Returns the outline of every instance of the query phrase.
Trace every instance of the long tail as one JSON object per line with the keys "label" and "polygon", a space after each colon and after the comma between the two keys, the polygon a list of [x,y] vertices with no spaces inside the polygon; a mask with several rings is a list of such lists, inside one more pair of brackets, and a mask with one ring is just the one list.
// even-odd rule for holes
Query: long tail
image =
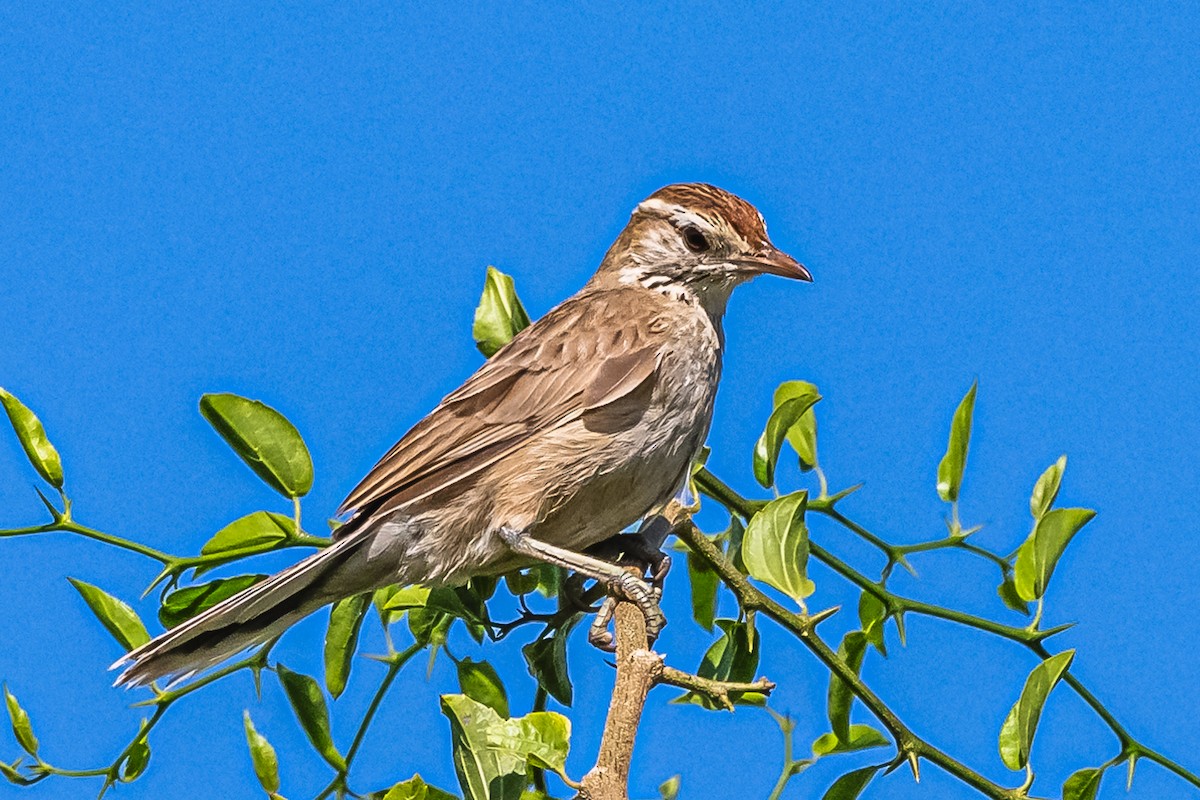
{"label": "long tail", "polygon": [[112,668],[129,663],[114,685],[139,686],[161,678],[185,678],[222,661],[252,646],[267,641],[307,615],[336,600],[370,588],[365,582],[360,586],[341,571],[348,558],[361,548],[363,537],[349,537],[246,589],[126,654]]}

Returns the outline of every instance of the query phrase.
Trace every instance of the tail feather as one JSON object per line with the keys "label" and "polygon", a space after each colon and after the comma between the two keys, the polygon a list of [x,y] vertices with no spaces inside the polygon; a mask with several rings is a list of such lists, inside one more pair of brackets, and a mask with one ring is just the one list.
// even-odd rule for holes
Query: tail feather
{"label": "tail feather", "polygon": [[130,664],[115,681],[116,686],[140,686],[162,678],[182,679],[214,665],[252,646],[263,643],[323,606],[368,587],[353,587],[342,581],[332,580],[349,556],[359,549],[363,539],[355,537],[343,540],[244,590],[126,654],[110,668]]}

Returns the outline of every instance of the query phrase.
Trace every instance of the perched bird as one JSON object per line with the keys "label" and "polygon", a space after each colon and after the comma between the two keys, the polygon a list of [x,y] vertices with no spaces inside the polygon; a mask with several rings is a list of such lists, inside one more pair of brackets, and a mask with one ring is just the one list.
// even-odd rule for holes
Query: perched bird
{"label": "perched bird", "polygon": [[734,287],[764,272],[809,281],[808,270],[770,243],[762,216],[749,202],[708,184],[679,184],[664,187],[639,204],[592,278],[574,295],[517,335],[400,440],[349,495],[338,513],[353,513],[331,545],[135,649],[118,663],[131,662],[116,683],[138,686],[160,678],[188,676],[270,638],[327,603],[390,584],[457,585],[474,576],[497,574],[543,560],[601,579],[644,609],[652,634],[664,623],[646,583],[615,565],[581,553],[661,508],[679,491],[709,429],[722,362],[722,318]]}

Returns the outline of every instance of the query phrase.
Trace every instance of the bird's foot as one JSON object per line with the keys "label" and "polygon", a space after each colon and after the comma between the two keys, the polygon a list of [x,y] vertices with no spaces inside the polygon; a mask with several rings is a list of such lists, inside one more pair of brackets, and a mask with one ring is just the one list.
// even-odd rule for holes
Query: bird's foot
{"label": "bird's foot", "polygon": [[[654,643],[667,621],[657,601],[661,593],[661,581],[670,567],[670,559],[666,555],[651,548],[655,554],[649,560],[657,586],[647,583],[641,576],[647,568],[640,562],[631,567],[620,566],[588,554],[579,553],[534,539],[525,531],[502,527],[498,533],[507,546],[516,553],[570,569],[600,581],[611,595],[602,605],[596,621],[589,630],[589,641],[603,649],[612,650],[614,643],[606,628],[612,617],[616,600],[626,600],[636,605],[645,616],[647,637],[650,643]],[[632,536],[629,540],[629,550],[639,547],[632,541],[641,537]]]}
{"label": "bird's foot", "polygon": [[639,576],[648,574],[650,587],[656,600],[661,598],[665,579],[671,568],[672,561],[669,555],[649,542],[639,533],[616,535],[595,545],[587,550],[588,554],[623,567],[636,567],[640,569]]}

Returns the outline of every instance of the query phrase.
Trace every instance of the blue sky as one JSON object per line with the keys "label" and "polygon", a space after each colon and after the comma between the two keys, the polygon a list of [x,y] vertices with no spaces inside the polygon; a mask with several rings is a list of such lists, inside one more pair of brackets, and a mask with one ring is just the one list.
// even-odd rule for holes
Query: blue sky
{"label": "blue sky", "polygon": [[[1076,672],[1137,735],[1196,767],[1196,521],[1200,419],[1193,388],[1200,361],[1197,15],[1186,5],[1093,4],[1090,10],[948,4],[894,12],[872,4],[735,10],[719,5],[648,4],[635,13],[595,4],[571,8],[434,9],[398,4],[116,6],[68,4],[11,10],[0,34],[0,382],[38,410],[62,453],[80,520],[175,552],[193,551],[226,521],[258,509],[287,510],[230,454],[195,411],[201,392],[232,391],[262,399],[286,413],[307,437],[318,470],[307,519],[321,520],[398,436],[478,365],[469,326],[487,263],[513,273],[530,312],[538,315],[582,285],[638,200],[666,182],[706,179],[745,196],[762,209],[776,243],[811,267],[811,287],[766,278],[739,292],[730,310],[726,369],[712,438],[714,470],[750,493],[749,455],[778,381],[803,377],[821,386],[821,454],[834,487],[867,483],[846,509],[887,538],[917,542],[944,531],[934,475],[954,405],[976,377],[980,391],[962,509],[982,543],[1007,551],[1028,533],[1027,494],[1038,474],[1063,451],[1070,455],[1061,501],[1101,512],[1072,545],[1049,591],[1047,621],[1080,623],[1054,644],[1078,648]],[[59,536],[0,542],[0,673],[31,713],[47,757],[66,766],[99,766],[134,732],[137,717],[104,669],[118,653],[64,579],[74,575],[133,599],[153,574],[153,563]],[[1034,661],[1016,647],[930,620],[910,620],[908,648],[868,660],[865,675],[912,726],[995,779],[1019,783],[996,756],[995,733]],[[258,700],[240,677],[174,710],[155,735],[150,773],[119,796],[248,796],[256,789],[239,722],[244,706],[281,751],[288,797],[310,797],[326,779],[274,685]],[[666,704],[670,691],[655,692],[635,757],[634,796],[651,797],[659,781],[682,772],[684,797],[765,797],[777,774],[781,743],[770,719],[751,709],[724,716]],[[453,789],[448,730],[435,698],[455,685],[446,661],[427,680],[421,668],[406,670],[364,748],[358,787],[372,789],[415,772]],[[1054,795],[1069,772],[1113,756],[1114,740],[1075,696],[1053,696],[1034,752],[1039,794]],[[797,716],[802,744],[823,732],[825,677],[800,645],[767,630],[762,671],[781,683],[774,705]],[[917,558],[921,579],[896,583],[906,593],[1002,617],[993,570],[949,553]],[[572,772],[582,774],[594,756],[611,671],[580,642],[571,659],[578,692]],[[0,526],[39,521],[33,474],[9,435],[0,446]],[[709,639],[689,621],[683,570],[669,581],[664,649],[679,666],[693,667]],[[875,796],[959,798],[972,794],[930,766],[920,787],[899,771],[874,788]],[[277,652],[293,668],[316,671],[323,623],[302,623]],[[334,716],[344,742],[380,667],[363,661]],[[531,701],[515,642],[481,649],[508,676],[516,711]],[[1143,763],[1131,797],[1181,796],[1185,785]],[[813,797],[858,759],[846,758],[799,777],[787,796]],[[815,539],[874,571],[873,554],[838,531],[814,526]],[[836,577],[816,567],[817,605],[854,601]],[[49,782],[26,797],[83,796],[91,787]],[[1124,795],[1114,773],[1101,796]]]}

